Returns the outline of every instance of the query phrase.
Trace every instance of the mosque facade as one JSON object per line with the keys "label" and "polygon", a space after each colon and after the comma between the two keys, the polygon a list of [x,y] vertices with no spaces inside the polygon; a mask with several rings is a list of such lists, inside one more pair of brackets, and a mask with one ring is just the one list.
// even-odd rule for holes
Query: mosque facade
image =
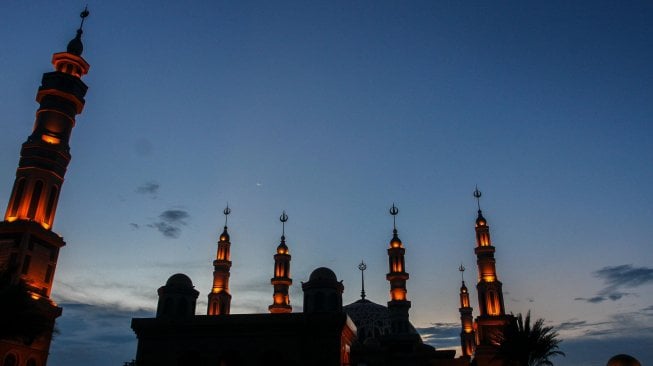
{"label": "mosque facade", "polygon": [[[495,247],[491,244],[489,227],[479,207],[476,223],[477,289],[480,314],[474,319],[468,290],[463,280],[460,293],[461,335],[462,355],[456,358],[453,350],[438,350],[424,343],[409,319],[410,303],[406,288],[409,277],[405,260],[406,249],[395,225],[387,248],[389,300],[385,306],[366,300],[363,288],[360,301],[342,306],[343,284],[330,269],[322,267],[313,271],[307,282],[302,282],[304,301],[302,312],[293,312],[289,295],[291,256],[285,233],[286,213],[281,214],[282,234],[273,257],[271,284],[272,301],[266,314],[231,314],[230,259],[231,240],[226,222],[217,244],[217,252],[213,264],[213,283],[208,295],[207,315],[197,315],[196,303],[199,293],[185,274],[174,274],[158,291],[159,298],[155,318],[133,318],[132,327],[138,338],[136,362],[139,366],[188,365],[380,365],[503,365],[496,355],[496,339],[514,320],[505,310],[501,283],[496,274]],[[81,79],[91,68],[82,55],[82,25],[65,52],[55,53],[52,59],[55,71],[44,74],[36,98],[39,104],[33,131],[22,146],[14,185],[0,229],[0,267],[11,285],[24,285],[32,306],[46,327],[37,337],[7,337],[0,339],[0,366],[46,366],[55,320],[63,311],[50,297],[59,251],[66,243],[52,228],[65,173],[71,158],[69,142],[76,116],[83,112],[87,87]],[[390,213],[395,218],[399,210],[393,204]],[[88,12],[81,13],[82,23]],[[230,212],[228,207],[224,212],[227,218]],[[481,198],[478,189],[474,196]]]}

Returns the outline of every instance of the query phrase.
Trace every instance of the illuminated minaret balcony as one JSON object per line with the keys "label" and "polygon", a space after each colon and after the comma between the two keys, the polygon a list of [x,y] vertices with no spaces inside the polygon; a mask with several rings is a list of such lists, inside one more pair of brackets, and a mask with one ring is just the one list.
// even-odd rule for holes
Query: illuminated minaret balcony
{"label": "illuminated minaret balcony", "polygon": [[270,279],[274,289],[273,298],[273,302],[268,308],[271,313],[288,313],[292,312],[292,306],[290,305],[289,288],[292,283],[292,279],[290,277],[290,264],[291,256],[285,241],[285,223],[289,219],[284,210],[279,220],[282,222],[282,234],[280,243],[277,248],[276,253],[274,256],[275,265],[274,270],[274,277]]}
{"label": "illuminated minaret balcony", "polygon": [[230,270],[232,263],[230,259],[230,248],[231,244],[227,224],[227,216],[231,213],[231,209],[227,206],[223,212],[225,216],[225,222],[224,229],[219,238],[216,258],[213,262],[214,269],[213,276],[213,283],[211,291],[208,296],[208,300],[207,315],[225,315],[230,313],[230,309],[231,295],[229,291],[229,286]]}

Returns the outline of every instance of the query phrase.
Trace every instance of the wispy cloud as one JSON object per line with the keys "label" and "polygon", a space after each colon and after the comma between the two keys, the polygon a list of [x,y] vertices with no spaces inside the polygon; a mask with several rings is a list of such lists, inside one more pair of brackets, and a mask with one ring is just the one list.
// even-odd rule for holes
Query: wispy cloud
{"label": "wispy cloud", "polygon": [[151,224],[148,224],[148,226],[156,229],[166,237],[171,238],[178,238],[181,233],[182,226],[188,225],[186,221],[190,216],[188,212],[184,210],[176,209],[167,210],[158,216],[160,220]]}
{"label": "wispy cloud", "polygon": [[136,188],[135,192],[140,194],[144,194],[155,195],[158,193],[160,186],[159,184],[153,181],[149,181],[151,182],[147,182]]}
{"label": "wispy cloud", "polygon": [[416,328],[417,331],[421,336],[424,342],[438,349],[443,348],[448,348],[458,346],[460,345],[460,337],[461,325],[458,323],[447,323],[439,322],[437,323],[432,323],[430,327],[426,327]]}
{"label": "wispy cloud", "polygon": [[609,300],[616,301],[633,294],[624,291],[624,289],[630,289],[649,284],[653,284],[653,268],[645,267],[637,267],[627,264],[628,265],[606,266],[592,273],[594,276],[603,280],[605,287],[596,294],[598,295],[588,298],[582,297],[578,297],[573,300],[584,301],[590,303],[600,303]]}

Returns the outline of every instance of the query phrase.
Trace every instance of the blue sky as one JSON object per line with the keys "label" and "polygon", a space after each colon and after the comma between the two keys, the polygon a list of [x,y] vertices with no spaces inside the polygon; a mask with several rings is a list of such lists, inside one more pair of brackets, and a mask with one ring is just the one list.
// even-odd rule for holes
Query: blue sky
{"label": "blue sky", "polygon": [[[653,358],[653,253],[649,226],[653,219],[651,126],[653,87],[653,5],[649,2],[432,2],[346,1],[222,2],[88,1],[91,13],[84,30],[85,57],[92,67],[84,80],[89,86],[86,107],[73,132],[70,164],[54,227],[69,243],[61,253],[52,296],[65,306],[51,354],[51,365],[115,365],[134,357],[135,341],[128,319],[154,313],[156,290],[174,272],[188,273],[201,293],[197,313],[204,313],[216,243],[223,221],[222,210],[229,201],[232,245],[232,310],[239,313],[264,312],[271,301],[272,256],[280,235],[279,215],[284,208],[290,217],[285,230],[293,259],[291,301],[297,311],[302,304],[300,285],[315,267],[330,266],[345,284],[345,304],[357,300],[360,290],[358,262],[367,261],[366,288],[369,299],[384,304],[388,297],[386,248],[393,228],[387,210],[394,201],[400,209],[397,226],[407,250],[408,289],[413,324],[431,335],[437,347],[457,345],[459,263],[466,263],[468,284],[475,281],[474,233],[475,203],[471,194],[476,183],[483,192],[482,204],[497,251],[498,275],[504,286],[507,310],[516,313],[529,311],[560,329],[567,358],[555,360],[560,365],[603,365],[612,354],[627,352],[641,359]],[[10,2],[0,4],[0,86],[0,107],[3,111],[0,197],[9,197],[20,146],[29,133],[37,105],[33,100],[43,72],[50,71],[51,53],[62,51],[75,32],[82,3],[67,1]]]}

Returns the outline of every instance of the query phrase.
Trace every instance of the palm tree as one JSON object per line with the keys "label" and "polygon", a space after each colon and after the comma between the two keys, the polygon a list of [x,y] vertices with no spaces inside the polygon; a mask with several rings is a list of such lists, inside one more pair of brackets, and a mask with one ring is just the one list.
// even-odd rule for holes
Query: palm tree
{"label": "palm tree", "polygon": [[564,352],[559,350],[559,345],[561,341],[558,337],[558,333],[550,326],[544,326],[544,319],[540,318],[531,326],[530,309],[525,318],[523,318],[521,313],[517,315],[515,323],[506,329],[505,333],[497,337],[498,349],[498,358],[509,360],[515,364],[521,366],[553,366],[550,358],[560,355],[565,356]]}

